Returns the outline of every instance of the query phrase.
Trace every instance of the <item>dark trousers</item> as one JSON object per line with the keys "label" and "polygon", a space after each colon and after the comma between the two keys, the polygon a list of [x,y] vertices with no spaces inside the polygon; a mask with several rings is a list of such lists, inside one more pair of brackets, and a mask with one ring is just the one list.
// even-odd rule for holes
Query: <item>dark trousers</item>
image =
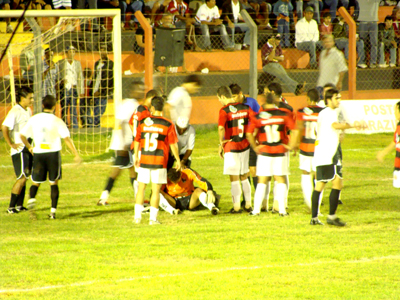
{"label": "dark trousers", "polygon": [[70,115],[70,123],[69,123],[72,127],[73,128],[78,128],[77,109],[77,100],[78,96],[76,88],[73,88],[69,90],[63,89],[61,92],[60,98],[61,114],[62,120],[67,124],[68,124],[67,119],[68,115],[68,111]]}

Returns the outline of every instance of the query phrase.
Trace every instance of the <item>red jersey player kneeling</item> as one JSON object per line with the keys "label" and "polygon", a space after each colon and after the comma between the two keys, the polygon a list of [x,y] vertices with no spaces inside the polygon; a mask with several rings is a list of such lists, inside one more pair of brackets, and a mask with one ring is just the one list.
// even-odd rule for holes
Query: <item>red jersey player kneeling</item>
{"label": "red jersey player kneeling", "polygon": [[[259,215],[262,203],[265,196],[267,185],[273,175],[276,183],[276,198],[279,204],[279,216],[288,216],[285,207],[285,203],[286,183],[285,178],[288,174],[288,151],[294,148],[297,140],[298,130],[295,130],[295,124],[291,114],[289,112],[276,108],[274,101],[274,95],[270,93],[266,97],[266,102],[259,113],[252,118],[251,122],[246,132],[246,136],[251,146],[258,155],[257,160],[257,168],[258,183],[254,198],[254,209],[249,215]],[[291,130],[291,136],[289,145],[288,146],[289,138],[287,134],[288,130]],[[255,136],[259,144],[257,145],[255,141]]]}
{"label": "red jersey player kneeling", "polygon": [[398,122],[395,133],[394,134],[394,138],[392,142],[383,150],[379,152],[378,151],[377,157],[378,161],[383,162],[384,157],[391,151],[395,148],[396,150],[395,163],[393,175],[393,186],[396,188],[400,188],[400,101],[395,104],[394,113],[395,111],[395,117]]}
{"label": "red jersey player kneeling", "polygon": [[163,97],[154,97],[151,101],[150,111],[152,115],[139,122],[134,142],[135,162],[135,167],[137,168],[138,176],[137,180],[139,184],[136,198],[135,213],[135,223],[139,224],[141,221],[141,215],[143,210],[144,196],[145,189],[147,184],[152,183],[152,195],[150,201],[150,225],[156,225],[160,224],[157,218],[160,196],[160,192],[162,185],[167,183],[167,166],[169,151],[170,148],[176,160],[176,170],[179,170],[181,167],[177,143],[178,141],[174,125],[171,121],[162,117],[164,102]]}

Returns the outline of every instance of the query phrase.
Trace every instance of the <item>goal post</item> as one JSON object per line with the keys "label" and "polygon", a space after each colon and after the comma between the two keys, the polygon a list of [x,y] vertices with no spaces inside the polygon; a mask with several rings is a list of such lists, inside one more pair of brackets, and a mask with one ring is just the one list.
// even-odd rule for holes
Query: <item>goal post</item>
{"label": "goal post", "polygon": [[[66,95],[71,91],[72,104],[69,103],[68,112],[62,111],[71,129],[71,135],[74,139],[79,152],[83,154],[100,154],[107,151],[109,144],[112,130],[116,125],[115,119],[113,115],[122,100],[122,70],[121,47],[121,14],[119,9],[92,10],[88,9],[82,10],[75,9],[71,10],[27,10],[19,29],[10,43],[11,34],[0,33],[0,49],[2,53],[9,42],[9,48],[0,65],[0,123],[2,123],[9,108],[15,104],[15,88],[27,85],[34,89],[34,113],[41,112],[41,102],[46,91],[46,82],[45,77],[51,68],[45,64],[44,50],[48,48],[54,55],[53,62],[57,80],[53,88],[57,91],[56,96],[58,104],[70,102]],[[74,60],[79,61],[82,73],[75,71],[78,75],[73,73],[78,79],[69,85],[68,81],[60,80],[66,73],[60,63],[67,58],[67,50],[71,45],[76,52]],[[90,25],[94,20],[100,18],[109,21],[109,31],[92,30]],[[0,18],[20,18],[23,10],[0,10]],[[56,25],[42,24],[50,18],[54,18]],[[85,78],[79,74],[86,74],[91,72],[93,76]],[[98,123],[83,124],[84,120]],[[107,60],[101,59],[106,51]],[[112,65],[112,71],[106,69]],[[108,82],[106,89],[103,82]],[[93,70],[97,62],[97,69]],[[91,84],[89,93],[89,83]]]}

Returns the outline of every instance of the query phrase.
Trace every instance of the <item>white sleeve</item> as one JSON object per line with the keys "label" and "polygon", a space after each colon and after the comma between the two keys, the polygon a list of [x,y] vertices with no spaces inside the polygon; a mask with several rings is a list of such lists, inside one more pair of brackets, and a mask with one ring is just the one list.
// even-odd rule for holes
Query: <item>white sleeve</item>
{"label": "white sleeve", "polygon": [[11,130],[13,129],[15,125],[15,121],[16,117],[15,114],[15,110],[11,109],[7,115],[5,119],[2,124],[3,125],[7,127]]}
{"label": "white sleeve", "polygon": [[204,9],[204,5],[207,5],[205,4],[204,4],[200,6],[197,12],[196,17],[201,21],[207,21],[207,15],[205,13]]}
{"label": "white sleeve", "polygon": [[177,89],[173,89],[175,90],[172,90],[168,97],[167,103],[171,105],[172,106],[177,106],[179,104],[180,100],[179,90]]}
{"label": "white sleeve", "polygon": [[58,119],[58,125],[57,123],[58,128],[58,132],[61,138],[63,138],[63,139],[67,137],[70,137],[70,133],[68,129],[66,124],[60,119]]}
{"label": "white sleeve", "polygon": [[314,20],[313,24],[314,32],[312,41],[316,42],[320,41],[319,40],[320,35],[317,22]]}
{"label": "white sleeve", "polygon": [[121,104],[116,113],[115,118],[123,122],[129,122],[129,121],[136,110],[137,106],[138,108],[138,103],[136,102],[134,103],[130,101],[126,101]]}
{"label": "white sleeve", "polygon": [[21,134],[28,138],[32,138],[33,136],[32,128],[32,124],[31,120],[33,119],[29,119],[27,123],[22,129],[21,131],[20,129],[20,134]]}
{"label": "white sleeve", "polygon": [[220,17],[219,9],[216,5],[213,9],[214,9],[214,19],[219,19]]}
{"label": "white sleeve", "polygon": [[195,145],[195,131],[194,127],[190,125],[189,130],[188,148],[188,150],[193,150]]}

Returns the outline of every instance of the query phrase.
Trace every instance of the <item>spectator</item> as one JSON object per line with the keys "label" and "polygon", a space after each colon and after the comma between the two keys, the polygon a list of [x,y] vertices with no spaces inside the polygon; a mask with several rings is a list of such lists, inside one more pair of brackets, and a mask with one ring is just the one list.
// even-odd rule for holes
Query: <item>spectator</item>
{"label": "spectator", "polygon": [[295,44],[298,49],[304,51],[308,52],[310,55],[310,63],[309,67],[312,69],[317,69],[316,52],[316,45],[319,39],[319,35],[318,26],[316,21],[312,19],[313,15],[313,8],[309,6],[305,10],[304,17],[297,22],[295,29]]}
{"label": "spectator", "polygon": [[277,16],[278,32],[283,38],[281,42],[281,46],[284,48],[290,48],[289,31],[290,15],[294,14],[293,13],[293,7],[289,0],[279,0],[274,6],[274,14]]}
{"label": "spectator", "polygon": [[59,9],[63,7],[66,9],[71,9],[72,7],[72,5],[71,0],[52,0],[53,5],[54,9]]}
{"label": "spectator", "polygon": [[[97,0],[78,0],[77,4],[77,8],[80,9],[86,9],[86,1],[89,9],[97,9]],[[94,31],[99,31],[100,29],[99,23],[99,19],[97,18],[95,18],[91,20],[91,30]],[[82,29],[86,31],[89,31],[89,22],[86,20],[83,21]]]}
{"label": "spectator", "polygon": [[56,98],[56,84],[57,72],[55,64],[53,60],[53,54],[54,56],[53,50],[52,52],[50,48],[47,48],[44,54],[45,58],[43,64],[43,99],[46,95],[50,95]]}
{"label": "spectator", "polygon": [[239,0],[228,0],[223,3],[222,9],[222,13],[224,16],[224,22],[228,29],[230,33],[237,29],[245,33],[242,50],[248,50],[250,46],[250,30],[241,15],[240,12],[244,9],[242,5]]}
{"label": "spectator", "polygon": [[[11,9],[10,4],[10,0],[0,0],[0,6],[2,10],[9,10]],[[10,22],[11,22],[11,19],[9,18],[5,18],[6,24],[6,33],[12,33],[13,31],[13,29]]]}
{"label": "spectator", "polygon": [[334,84],[340,92],[342,88],[342,84],[344,76],[348,69],[343,53],[336,48],[335,45],[334,39],[332,35],[326,35],[323,41],[325,49],[321,52],[320,57],[320,63],[319,67],[320,71],[319,76],[317,83],[317,88],[321,95],[324,86],[328,83]]}
{"label": "spectator", "polygon": [[[52,10],[53,3],[52,0],[36,0],[34,4],[33,5],[33,9],[40,10],[44,9],[47,10]],[[43,32],[44,31],[45,31],[43,24],[43,17],[40,17],[36,18],[39,25]],[[55,25],[55,18],[53,17],[48,17],[49,22],[52,27]]]}
{"label": "spectator", "polygon": [[329,35],[333,33],[333,26],[331,22],[332,19],[330,13],[326,12],[325,12],[323,16],[323,23],[319,25],[320,38],[321,42],[324,38],[324,36]]}
{"label": "spectator", "polygon": [[[338,18],[338,22],[334,24],[333,34],[335,41],[336,47],[340,50],[344,50],[346,60],[348,60],[349,52],[348,28],[348,25],[344,21],[343,17],[339,15]],[[356,46],[358,57],[357,67],[364,69],[368,67],[365,63],[365,57],[364,44],[363,40],[359,39],[357,34],[356,42]]]}
{"label": "spectator", "polygon": [[154,24],[156,22],[157,14],[161,12],[163,13],[166,11],[166,7],[167,7],[170,1],[168,0],[145,0],[145,8],[151,10],[150,20],[150,24]]}
{"label": "spectator", "polygon": [[119,7],[121,11],[121,25],[123,30],[125,29],[126,15],[127,12],[132,12],[132,18],[130,22],[130,29],[137,28],[138,21],[134,14],[135,14],[136,11],[142,11],[144,4],[142,1],[138,0],[120,0],[119,3]]}
{"label": "spectator", "polygon": [[380,68],[385,68],[389,66],[386,63],[385,57],[385,53],[388,49],[390,53],[390,60],[389,67],[396,67],[397,44],[395,40],[395,34],[393,26],[393,18],[390,16],[385,16],[385,23],[380,23],[378,27],[379,29],[379,54],[380,58],[379,65]]}
{"label": "spectator", "polygon": [[290,78],[285,70],[279,63],[279,62],[284,60],[284,57],[282,53],[282,49],[280,45],[280,35],[278,34],[274,37],[272,36],[268,41],[262,48],[261,52],[261,56],[263,67],[263,71],[278,78],[280,80],[288,87],[290,91],[296,95],[300,95],[305,85],[302,85]]}
{"label": "spectator", "polygon": [[380,0],[359,0],[360,13],[358,19],[359,25],[360,38],[365,41],[368,35],[370,40],[371,46],[371,51],[369,65],[370,68],[376,68],[377,56],[378,32],[378,12]]}
{"label": "spectator", "polygon": [[80,112],[81,124],[83,128],[89,126],[93,126],[93,118],[89,117],[89,113],[90,115],[92,110],[91,106],[93,106],[93,90],[92,92],[93,86],[93,73],[91,69],[86,67],[83,71],[84,81],[84,97],[80,99]]}
{"label": "spectator", "polygon": [[[135,38],[133,46],[133,49],[136,54],[139,54],[144,56],[145,40],[144,29],[141,27],[140,27],[136,30],[135,34]],[[153,40],[154,42],[156,32],[154,27],[152,27],[153,35]]]}
{"label": "spectator", "polygon": [[[268,1],[262,0],[249,0],[250,5],[253,7],[256,13],[255,12],[256,17],[260,12],[264,20],[260,21],[261,29],[267,28],[268,29],[272,29],[272,28],[269,22],[269,15],[272,10],[272,6]],[[258,18],[254,19],[257,20],[257,19]]]}
{"label": "spectator", "polygon": [[322,0],[297,0],[296,3],[296,11],[298,18],[299,19],[303,17],[303,12],[304,6],[306,6],[305,8],[311,7],[313,10],[312,9],[313,14],[311,18],[314,18],[319,25],[320,21],[320,12],[323,8],[323,4]]}
{"label": "spectator", "polygon": [[[399,45],[400,41],[400,7],[398,6],[396,6],[393,10],[392,16],[393,18],[393,26],[395,34],[395,40],[398,45]],[[400,65],[400,61],[399,63],[400,57],[399,48],[397,48],[397,57],[398,61],[397,64]]]}
{"label": "spectator", "polygon": [[30,44],[29,44],[21,55],[19,61],[21,73],[22,77],[28,81],[28,84],[33,82],[34,78],[35,69],[35,55],[34,51],[31,46],[34,45],[34,40],[32,39]]}
{"label": "spectator", "polygon": [[220,18],[219,8],[215,4],[215,0],[206,0],[206,3],[200,6],[197,12],[196,17],[196,21],[200,23],[200,27],[202,32],[202,42],[200,47],[207,51],[212,51],[210,36],[210,32],[220,32],[223,44],[225,50],[230,51],[234,51],[234,42],[229,40],[225,26]]}
{"label": "spectator", "polygon": [[112,98],[114,86],[113,71],[114,63],[108,58],[107,53],[107,48],[105,44],[100,47],[100,59],[96,61],[94,66],[93,87],[93,96],[94,106],[93,111],[94,119],[93,123],[94,127],[100,127],[100,119],[106,110],[108,98]]}
{"label": "spectator", "polygon": [[70,113],[70,126],[72,125],[73,128],[78,128],[77,111],[77,97],[82,98],[84,94],[83,76],[81,64],[80,62],[74,59],[76,47],[72,46],[68,46],[66,49],[66,58],[63,59],[57,62],[56,66],[57,74],[57,79],[61,110],[61,116],[64,122],[67,124],[67,120],[68,110]]}

